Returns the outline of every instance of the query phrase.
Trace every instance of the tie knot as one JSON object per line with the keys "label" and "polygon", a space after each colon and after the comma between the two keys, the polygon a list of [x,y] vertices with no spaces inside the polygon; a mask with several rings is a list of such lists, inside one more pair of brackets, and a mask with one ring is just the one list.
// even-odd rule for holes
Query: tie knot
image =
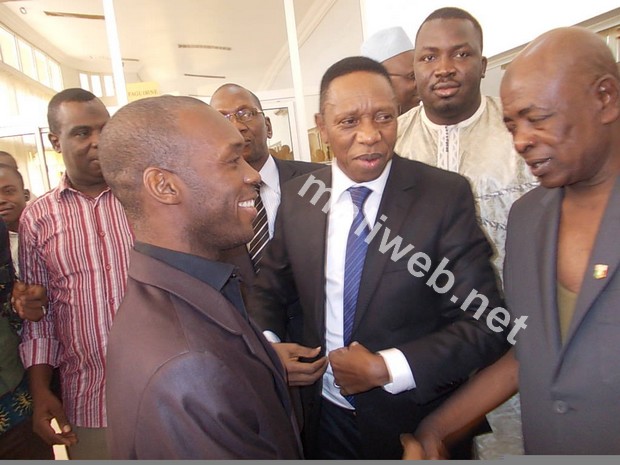
{"label": "tie knot", "polygon": [[369,188],[362,186],[356,187],[350,187],[348,190],[350,193],[353,204],[361,211],[362,207],[368,196],[372,192]]}

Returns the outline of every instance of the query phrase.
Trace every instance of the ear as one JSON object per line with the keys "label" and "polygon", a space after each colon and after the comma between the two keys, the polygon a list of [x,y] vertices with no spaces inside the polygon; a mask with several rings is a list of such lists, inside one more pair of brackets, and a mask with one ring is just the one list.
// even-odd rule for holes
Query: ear
{"label": "ear", "polygon": [[481,78],[483,78],[485,77],[487,68],[488,62],[487,58],[483,56],[482,59],[482,73]]}
{"label": "ear", "polygon": [[167,205],[177,205],[181,203],[181,199],[179,185],[180,180],[174,173],[157,167],[147,167],[143,173],[143,184],[148,195],[160,203]]}
{"label": "ear", "polygon": [[59,141],[59,137],[55,134],[50,132],[48,135],[48,138],[53,148],[57,153],[61,153],[61,151]]}
{"label": "ear", "polygon": [[273,135],[272,124],[269,117],[265,116],[265,124],[267,128],[267,137],[269,140],[272,136]]}
{"label": "ear", "polygon": [[28,202],[30,199],[31,195],[29,189],[25,189],[23,190],[24,194],[24,197],[26,202]]}
{"label": "ear", "polygon": [[610,74],[607,74],[598,79],[595,85],[597,99],[601,106],[601,123],[606,124],[616,121],[620,116],[620,82]]}
{"label": "ear", "polygon": [[320,113],[316,113],[315,116],[315,122],[317,127],[318,127],[322,142],[325,144],[329,144],[328,135],[326,129],[325,121],[324,116]]}

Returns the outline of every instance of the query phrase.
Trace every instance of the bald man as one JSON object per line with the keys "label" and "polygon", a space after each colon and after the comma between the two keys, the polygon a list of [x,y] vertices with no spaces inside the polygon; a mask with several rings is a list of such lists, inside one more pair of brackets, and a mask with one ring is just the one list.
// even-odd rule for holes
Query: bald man
{"label": "bald man", "polygon": [[221,251],[247,242],[253,235],[252,221],[257,214],[254,202],[260,177],[243,158],[244,138],[223,116],[203,102],[189,97],[162,96],[133,102],[119,110],[105,127],[99,146],[102,171],[110,187],[124,207],[137,242],[130,256],[127,291],[111,330],[107,353],[106,387],[109,428],[109,450],[113,459],[300,459],[302,454],[282,364],[259,330],[248,320],[233,266],[220,262]]}
{"label": "bald man", "polygon": [[[416,433],[424,446],[427,456],[442,456],[442,447],[472,419],[490,409],[519,389],[521,397],[525,452],[529,454],[620,454],[620,365],[617,358],[620,353],[620,249],[617,245],[620,211],[620,75],[610,50],[597,35],[583,28],[573,27],[552,30],[538,37],[518,55],[508,68],[500,86],[505,125],[512,134],[515,147],[542,185],[514,204],[509,217],[504,278],[507,303],[513,315],[526,326],[514,350],[479,374],[424,422]],[[415,456],[417,446],[408,438],[406,458]]]}

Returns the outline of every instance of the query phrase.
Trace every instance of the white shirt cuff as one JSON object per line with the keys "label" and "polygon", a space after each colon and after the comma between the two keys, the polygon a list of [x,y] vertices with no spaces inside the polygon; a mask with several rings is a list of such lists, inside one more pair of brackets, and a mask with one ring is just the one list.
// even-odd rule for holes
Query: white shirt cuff
{"label": "white shirt cuff", "polygon": [[264,338],[266,338],[268,342],[273,343],[280,343],[281,341],[279,337],[273,332],[268,330],[263,331]]}
{"label": "white shirt cuff", "polygon": [[410,367],[403,353],[399,350],[395,348],[384,350],[377,353],[382,356],[389,372],[391,381],[383,386],[383,389],[392,394],[397,394],[415,388],[416,384]]}

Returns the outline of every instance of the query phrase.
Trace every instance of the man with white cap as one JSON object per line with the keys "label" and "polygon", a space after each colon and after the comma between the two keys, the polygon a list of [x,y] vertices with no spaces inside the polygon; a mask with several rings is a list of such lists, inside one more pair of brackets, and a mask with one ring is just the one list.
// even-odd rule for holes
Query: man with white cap
{"label": "man with white cap", "polygon": [[402,114],[419,105],[420,99],[417,93],[417,88],[413,69],[414,49],[412,42],[402,27],[398,26],[380,30],[369,37],[361,46],[361,55],[371,58],[383,64],[390,76],[399,104],[399,114]]}

